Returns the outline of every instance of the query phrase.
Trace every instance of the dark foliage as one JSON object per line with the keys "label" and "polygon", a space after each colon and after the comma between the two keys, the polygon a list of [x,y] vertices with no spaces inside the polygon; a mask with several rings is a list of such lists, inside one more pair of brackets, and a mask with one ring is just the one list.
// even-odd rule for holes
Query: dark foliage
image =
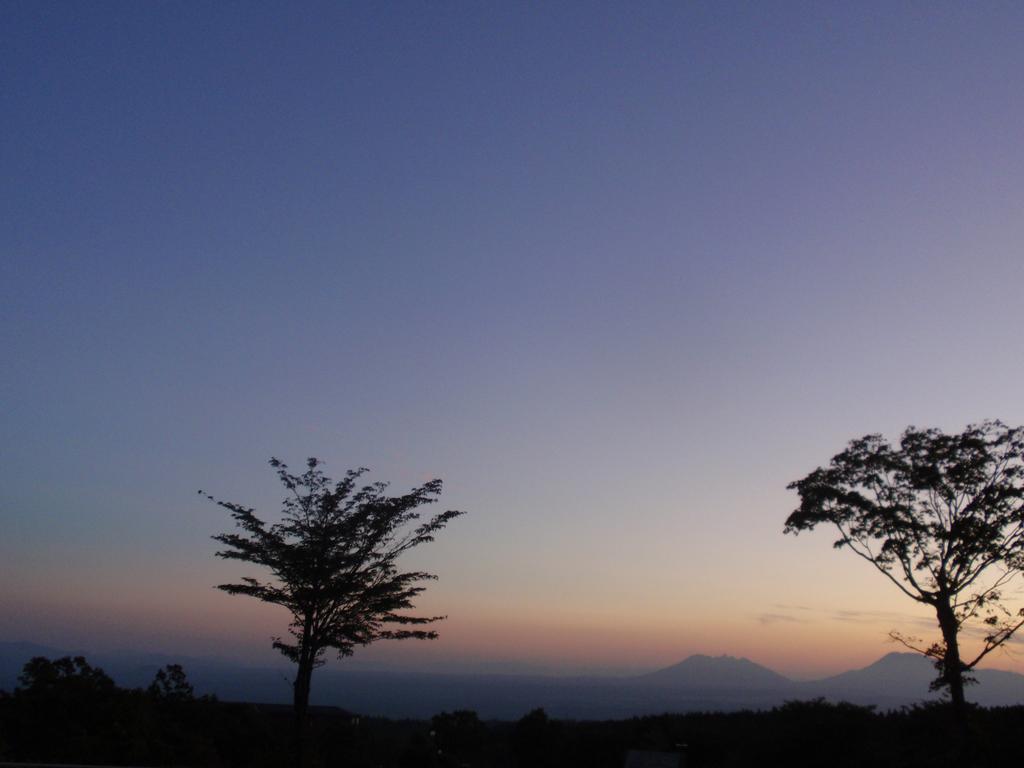
{"label": "dark foliage", "polygon": [[331,648],[341,657],[351,655],[354,649],[381,639],[433,639],[437,632],[423,628],[445,617],[411,615],[415,599],[425,588],[422,583],[436,577],[424,571],[399,571],[398,560],[406,551],[428,542],[461,512],[448,510],[420,523],[420,507],[435,502],[442,490],[441,480],[433,480],[400,496],[386,496],[387,483],[358,486],[365,469],[352,470],[336,483],[322,473],[319,459],[308,458],[306,472],[294,475],[285,464],[273,457],[270,461],[287,492],[280,521],[271,525],[257,517],[252,507],[207,497],[230,512],[240,532],[220,534],[212,537],[225,547],[216,555],[257,565],[269,571],[269,580],[244,577],[237,583],[219,585],[219,589],[285,607],[291,614],[290,640],[276,639],[272,645],[297,665],[294,687],[297,763],[302,764],[305,723],[313,669],[322,664],[324,653]]}
{"label": "dark foliage", "polygon": [[432,718],[430,735],[440,764],[446,766],[477,765],[493,760],[494,756],[488,754],[489,736],[487,728],[474,711],[460,710],[450,713],[442,713]]}
{"label": "dark foliage", "polygon": [[[441,713],[428,722],[360,718],[334,708],[311,708],[308,759],[309,766],[346,766],[350,768],[448,768],[452,766],[531,768],[554,765],[566,768],[621,768],[628,749],[685,752],[689,768],[761,765],[908,768],[962,765],[939,738],[952,727],[949,707],[930,705],[881,714],[869,708],[816,701],[794,702],[763,712],[671,714],[605,722],[561,721],[535,709],[516,723],[482,722],[472,711]],[[261,768],[286,764],[290,759],[291,713],[288,707],[225,703],[210,698],[176,694],[188,685],[180,667],[165,668],[151,690],[124,690],[82,659],[32,659],[13,694],[0,694],[0,760],[130,765]],[[977,745],[973,760],[978,764],[1014,764],[1019,758],[1019,735],[1024,727],[1024,707],[970,710],[970,723]],[[159,681],[178,678],[169,697]]]}
{"label": "dark foliage", "polygon": [[[785,532],[798,533],[825,524],[839,532],[834,547],[848,549],[874,567],[910,598],[930,608],[935,613],[940,639],[929,644],[893,631],[893,638],[934,660],[939,673],[934,687],[947,687],[961,723],[965,717],[964,684],[972,681],[968,674],[986,655],[1003,646],[1024,623],[1024,610],[1004,603],[1005,593],[1024,570],[1024,427],[1010,428],[998,421],[987,421],[950,436],[936,429],[907,428],[895,448],[877,434],[851,441],[830,463],[788,486],[800,495],[800,506],[786,519]],[[979,646],[967,655],[960,632],[972,623],[982,631]]]}
{"label": "dark foliage", "polygon": [[241,532],[215,535],[214,539],[226,547],[217,556],[256,564],[270,571],[269,582],[245,576],[240,583],[218,585],[228,593],[246,595],[284,607],[292,613],[291,641],[277,640],[273,645],[296,664],[307,654],[318,666],[324,651],[331,647],[341,656],[350,656],[354,648],[381,639],[434,638],[435,631],[392,627],[432,624],[444,617],[417,617],[404,612],[413,607],[413,599],[425,589],[421,582],[435,578],[430,572],[400,572],[396,565],[401,554],[421,544],[432,541],[435,534],[462,512],[449,510],[410,528],[420,518],[418,507],[436,502],[443,485],[436,479],[399,497],[385,496],[386,482],[357,487],[365,468],[350,471],[336,484],[322,473],[319,459],[309,458],[306,472],[296,476],[278,459],[269,460],[289,494],[283,502],[281,523],[267,525],[249,507],[208,497],[230,512]]}
{"label": "dark foliage", "polygon": [[194,691],[192,685],[188,682],[183,668],[177,664],[172,664],[158,670],[153,682],[147,690],[151,696],[168,701],[191,701],[194,697]]}
{"label": "dark foliage", "polygon": [[108,676],[79,657],[50,660],[38,656],[27,663],[13,694],[0,696],[0,759],[30,762],[177,765],[243,765],[274,754],[275,744],[259,726],[255,710],[247,705],[224,705],[209,697],[195,698],[180,666],[174,665],[160,670],[148,691],[118,688]]}

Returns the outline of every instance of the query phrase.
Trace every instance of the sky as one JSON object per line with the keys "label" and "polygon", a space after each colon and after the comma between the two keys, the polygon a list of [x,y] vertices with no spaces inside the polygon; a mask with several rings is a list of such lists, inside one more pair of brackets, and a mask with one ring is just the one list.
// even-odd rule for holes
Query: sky
{"label": "sky", "polygon": [[[1024,148],[1024,6],[1013,3],[374,3],[4,2],[0,13],[0,638],[90,649],[133,648],[273,664],[270,640],[288,624],[280,610],[213,589],[250,571],[216,558],[212,535],[232,528],[225,512],[196,494],[199,488],[274,518],[283,494],[266,460],[321,457],[330,476],[364,465],[398,492],[438,476],[445,482],[441,506],[467,512],[405,562],[437,573],[417,607],[447,617],[433,643],[377,643],[343,663],[381,668],[630,673],[667,665],[694,653],[742,655],[798,678],[840,672],[894,650],[888,630],[930,633],[930,618],[851,553],[833,551],[829,533],[782,535],[797,496],[785,488],[866,432],[896,437],[909,424],[955,430],[988,417],[1023,424]],[[1020,652],[995,656],[989,665],[1024,672]]]}

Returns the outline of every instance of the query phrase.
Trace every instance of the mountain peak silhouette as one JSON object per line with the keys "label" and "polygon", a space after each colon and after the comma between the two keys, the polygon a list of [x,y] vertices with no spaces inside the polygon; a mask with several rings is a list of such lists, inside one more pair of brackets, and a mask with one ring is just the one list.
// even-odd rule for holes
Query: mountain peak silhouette
{"label": "mountain peak silhouette", "polygon": [[753,690],[786,687],[792,684],[790,680],[775,672],[744,657],[736,657],[728,655],[714,656],[695,654],[672,666],[644,675],[641,679],[649,683],[670,686],[685,686],[691,688],[741,688]]}

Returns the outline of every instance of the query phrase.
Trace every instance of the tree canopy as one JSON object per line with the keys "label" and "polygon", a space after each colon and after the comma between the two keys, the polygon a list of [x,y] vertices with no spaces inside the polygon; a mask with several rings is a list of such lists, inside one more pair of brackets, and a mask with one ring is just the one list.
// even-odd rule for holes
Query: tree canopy
{"label": "tree canopy", "polygon": [[293,643],[278,639],[274,646],[295,662],[304,648],[318,654],[332,647],[342,656],[350,655],[355,647],[381,639],[434,638],[436,631],[392,629],[394,625],[426,625],[445,617],[418,617],[400,612],[413,607],[413,599],[426,588],[420,583],[437,577],[422,571],[399,572],[396,561],[403,552],[434,539],[434,534],[462,512],[448,510],[409,530],[408,525],[421,517],[417,507],[435,502],[443,487],[437,478],[399,497],[384,496],[388,483],[379,482],[357,488],[357,481],[368,469],[350,470],[335,484],[318,468],[322,462],[314,458],[307,459],[307,469],[301,476],[290,473],[286,464],[273,457],[270,462],[289,494],[283,502],[282,522],[269,525],[257,517],[253,508],[208,497],[230,512],[241,532],[212,536],[226,548],[216,553],[219,557],[240,560],[266,567],[272,574],[268,582],[245,576],[239,582],[217,586],[227,593],[247,595],[291,610]]}
{"label": "tree canopy", "polygon": [[[993,420],[972,425],[959,434],[946,434],[937,429],[906,428],[897,447],[875,433],[854,440],[828,464],[787,486],[800,494],[800,505],[786,520],[785,532],[795,534],[828,523],[840,533],[833,546],[848,549],[871,564],[911,599],[931,607],[936,613],[942,640],[929,645],[895,632],[891,636],[935,660],[940,673],[936,686],[949,686],[955,704],[962,706],[965,674],[1024,625],[1024,609],[1013,610],[1004,596],[1024,568],[1024,429]],[[982,629],[976,647],[969,656],[962,656],[959,632],[969,625]]]}
{"label": "tree canopy", "polygon": [[425,589],[424,582],[437,577],[425,571],[401,571],[397,563],[402,553],[433,540],[434,535],[462,512],[448,510],[419,523],[420,507],[435,502],[443,487],[437,478],[400,496],[386,496],[387,483],[358,484],[366,468],[349,470],[338,483],[323,475],[318,458],[307,459],[305,472],[294,475],[284,463],[273,457],[270,463],[287,492],[279,523],[264,523],[251,507],[206,496],[230,512],[239,531],[212,536],[225,547],[216,553],[219,557],[247,562],[268,569],[270,577],[262,580],[249,576],[217,587],[227,593],[245,595],[286,608],[291,614],[290,639],[275,638],[273,646],[299,666],[294,686],[297,719],[301,724],[307,707],[312,669],[322,664],[325,650],[334,649],[340,657],[352,654],[354,649],[382,639],[432,639],[438,633],[425,627],[445,617],[410,615],[416,597]]}

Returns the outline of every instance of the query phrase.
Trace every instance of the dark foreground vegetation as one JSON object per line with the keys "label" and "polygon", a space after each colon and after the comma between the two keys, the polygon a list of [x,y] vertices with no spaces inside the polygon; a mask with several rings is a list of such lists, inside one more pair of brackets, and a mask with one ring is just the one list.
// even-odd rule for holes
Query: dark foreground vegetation
{"label": "dark foreground vegetation", "polygon": [[[337,708],[311,708],[307,759],[309,766],[399,766],[622,767],[628,749],[685,752],[687,766],[740,766],[774,764],[793,766],[934,766],[976,764],[1015,764],[1019,758],[1019,734],[1024,731],[1024,707],[975,709],[969,713],[973,745],[971,758],[950,754],[947,747],[951,713],[949,706],[931,705],[882,714],[854,705],[798,701],[764,712],[670,714],[608,722],[559,721],[537,709],[516,722],[481,722],[473,712],[440,713],[429,721],[401,721],[358,717]],[[123,689],[83,659],[35,659],[28,663],[14,692],[0,694],[0,760],[151,766],[283,766],[291,763],[293,714],[289,707],[221,702],[212,697],[196,697],[180,667],[164,667],[148,689]]]}

